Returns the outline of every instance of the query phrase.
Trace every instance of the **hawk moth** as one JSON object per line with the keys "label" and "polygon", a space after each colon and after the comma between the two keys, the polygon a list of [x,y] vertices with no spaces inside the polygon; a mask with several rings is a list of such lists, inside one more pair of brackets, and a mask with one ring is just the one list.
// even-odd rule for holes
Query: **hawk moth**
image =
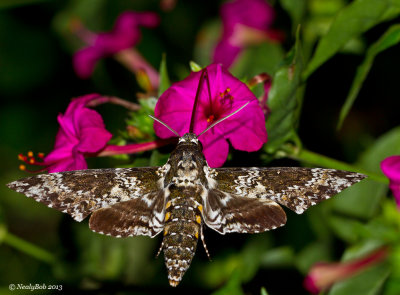
{"label": "hawk moth", "polygon": [[286,214],[279,204],[283,205],[299,214],[310,207],[363,179],[364,175],[357,173],[330,169],[290,167],[274,168],[209,168],[196,135],[189,133],[181,137],[178,144],[166,164],[161,167],[134,168],[94,169],[37,175],[9,183],[10,188],[50,207],[69,214],[77,221],[81,221],[90,215],[89,226],[95,232],[116,237],[125,237],[141,235],[154,237],[163,231],[163,239],[161,248],[164,252],[169,281],[172,286],[176,286],[188,268],[194,255],[199,237],[203,240],[203,227],[207,226],[221,234],[233,232],[244,233],[259,233],[283,226],[286,222]]}
{"label": "hawk moth", "polygon": [[[89,224],[90,229],[96,232],[116,237],[127,237],[141,235],[154,237],[162,232],[163,238],[160,249],[164,254],[170,286],[177,286],[190,265],[200,237],[208,255],[204,241],[203,228],[207,226],[221,234],[234,232],[241,233],[260,233],[282,226],[286,223],[286,215],[280,204],[300,214],[307,209],[365,178],[362,174],[331,169],[290,167],[274,168],[210,168],[204,156],[198,137],[227,117],[216,122],[198,135],[193,133],[193,113],[189,132],[182,136],[166,164],[160,167],[97,169],[44,174],[26,178],[9,183],[8,187],[50,207],[70,215],[79,222],[90,215]],[[207,73],[203,70],[199,86]],[[228,116],[230,116],[241,110],[243,107]],[[177,135],[175,131],[166,126]]]}

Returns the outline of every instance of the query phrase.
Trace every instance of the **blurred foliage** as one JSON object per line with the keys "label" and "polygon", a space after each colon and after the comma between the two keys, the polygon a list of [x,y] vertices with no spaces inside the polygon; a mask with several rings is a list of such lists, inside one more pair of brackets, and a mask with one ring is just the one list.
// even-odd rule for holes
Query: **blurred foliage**
{"label": "blurred foliage", "polygon": [[[325,294],[380,294],[391,295],[400,294],[400,215],[379,165],[386,156],[400,153],[400,141],[398,85],[400,0],[290,0],[270,1],[276,12],[275,28],[287,36],[282,43],[263,43],[246,48],[230,70],[237,78],[247,81],[263,71],[273,78],[268,100],[270,112],[266,122],[269,140],[260,152],[250,154],[232,150],[227,166],[285,166],[308,165],[360,171],[369,174],[370,178],[344,191],[334,198],[312,208],[301,217],[289,211],[287,226],[270,232],[251,236],[234,234],[222,236],[206,228],[205,234],[212,261],[208,261],[201,246],[179,288],[169,288],[163,258],[153,259],[162,240],[144,237],[117,239],[92,233],[85,222],[76,223],[71,218],[6,189],[5,183],[27,175],[18,171],[17,154],[29,150],[50,152],[57,129],[56,115],[65,110],[71,98],[93,92],[116,96],[138,103],[141,107],[140,111],[128,112],[120,106],[103,105],[98,107],[107,127],[114,134],[113,145],[155,140],[152,120],[146,115],[153,114],[157,98],[171,83],[187,76],[191,70],[198,70],[211,62],[212,51],[222,32],[219,10],[223,1],[177,1],[172,10],[163,10],[160,5],[166,1],[42,0],[4,1],[0,2],[0,155],[1,159],[0,212],[0,293],[8,293],[8,284],[60,284],[69,292],[91,292],[95,294],[266,294],[307,294],[301,283],[312,265],[320,261],[345,261],[366,254],[383,245],[390,248],[389,259],[335,285]],[[127,9],[158,12],[161,20],[160,26],[154,29],[142,29],[142,38],[136,49],[160,72],[160,87],[157,93],[144,94],[134,75],[112,58],[100,60],[91,79],[79,80],[72,69],[72,54],[84,45],[70,28],[77,19],[91,31],[108,31],[119,14]],[[173,147],[168,146],[135,155],[90,159],[89,167],[122,167],[163,165]],[[258,97],[262,91],[258,86],[253,89]]]}

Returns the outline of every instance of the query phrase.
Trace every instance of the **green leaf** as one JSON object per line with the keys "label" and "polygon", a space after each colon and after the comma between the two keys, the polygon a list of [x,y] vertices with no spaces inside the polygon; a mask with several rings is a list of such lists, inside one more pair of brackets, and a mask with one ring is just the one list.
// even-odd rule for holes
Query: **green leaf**
{"label": "green leaf", "polygon": [[260,293],[262,295],[268,295],[268,293],[265,287],[262,287]]}
{"label": "green leaf", "polygon": [[381,241],[387,244],[397,245],[400,241],[399,231],[400,229],[400,215],[393,200],[385,200],[382,207],[383,213],[372,219],[366,224],[350,217],[338,216],[333,214],[328,218],[332,228],[339,237],[349,243],[353,243],[367,239],[372,239],[377,241]]}
{"label": "green leaf", "polygon": [[342,213],[348,215],[358,218],[363,219],[368,219],[374,216],[378,212],[380,205],[380,203],[386,191],[386,185],[369,179],[365,179],[360,183],[358,183],[347,189],[338,194],[333,200],[334,210]]}
{"label": "green leaf", "polygon": [[322,261],[326,261],[330,260],[330,244],[326,243],[321,243],[321,241],[317,241],[309,244],[303,249],[295,256],[295,263],[297,268],[304,274],[306,274],[312,265],[318,262]]}
{"label": "green leaf", "polygon": [[0,245],[2,244],[6,237],[7,233],[7,229],[5,224],[4,223],[0,223]]}
{"label": "green leaf", "polygon": [[260,258],[260,265],[263,267],[273,268],[277,267],[288,266],[292,266],[294,258],[294,252],[292,248],[287,246],[282,246],[284,247],[274,248],[269,250],[262,254]]}
{"label": "green leaf", "polygon": [[211,294],[216,295],[244,295],[243,291],[241,287],[241,278],[240,271],[239,269],[235,269],[232,274],[228,282],[221,288],[217,291]]}
{"label": "green leaf", "polygon": [[240,270],[240,282],[247,282],[253,278],[262,263],[264,255],[268,252],[271,247],[271,243],[267,234],[259,234],[259,235],[251,237],[240,253],[235,252],[226,254],[229,252],[225,250],[224,257],[216,257],[212,264],[207,263],[201,268],[195,270],[206,286],[213,287],[219,286],[224,282],[228,281],[234,271],[238,269]]}
{"label": "green leaf", "polygon": [[335,54],[350,40],[358,36],[379,23],[389,20],[397,16],[400,12],[400,0],[355,0],[345,7],[338,13],[327,34],[321,38],[314,55],[307,67],[304,73],[304,79],[306,79],[320,66]]}
{"label": "green leaf", "polygon": [[158,151],[159,150],[155,150],[157,149],[153,150],[151,155],[149,165],[152,166],[161,166],[165,164],[169,158],[169,154],[163,154]]}
{"label": "green leaf", "polygon": [[295,140],[297,137],[295,129],[297,124],[296,120],[297,116],[296,112],[298,107],[301,105],[301,96],[299,92],[300,80],[300,74],[303,68],[303,61],[300,41],[298,32],[295,46],[289,53],[283,64],[274,75],[271,88],[269,93],[268,104],[271,112],[267,120],[266,124],[268,135],[268,141],[265,147],[265,151],[270,154],[275,153],[278,148],[284,143],[290,140]]}
{"label": "green leaf", "polygon": [[[352,216],[364,219],[369,219],[376,213],[380,206],[380,202],[387,190],[387,185],[368,179],[366,179],[341,192],[338,196],[334,198],[334,210],[350,216]],[[398,153],[400,149],[400,127],[397,127],[378,138],[375,142],[361,157],[356,166],[375,173],[383,175],[380,169],[380,162],[387,157]]]}
{"label": "green leaf", "polygon": [[250,79],[254,76],[264,72],[270,75],[274,75],[278,69],[281,62],[284,57],[284,52],[280,44],[274,44],[265,42],[261,44],[244,49],[239,56],[231,68],[230,71],[234,76],[244,78]]}
{"label": "green leaf", "polygon": [[196,38],[196,42],[194,45],[194,51],[193,55],[195,60],[200,64],[207,65],[211,63],[211,59],[216,45],[222,34],[222,27],[221,20],[219,19],[217,20],[213,20],[204,22],[198,34],[199,38]]}
{"label": "green leaf", "polygon": [[358,67],[357,72],[352,84],[350,91],[342,108],[340,113],[338,125],[338,129],[340,129],[359,92],[371,68],[375,58],[377,54],[399,43],[400,41],[400,23],[395,25],[391,26],[379,40],[373,44],[371,46],[368,50],[365,58],[361,65]]}
{"label": "green leaf", "polygon": [[163,92],[169,88],[171,84],[168,74],[167,67],[166,56],[167,55],[163,54],[159,70],[160,76],[160,82],[158,94],[158,97],[160,97]]}
{"label": "green leaf", "polygon": [[153,97],[147,98],[139,99],[139,103],[141,107],[138,111],[130,113],[131,117],[126,120],[126,124],[137,127],[141,131],[141,135],[134,138],[136,142],[144,142],[148,141],[153,138],[154,138],[153,119],[148,116],[150,114],[154,114],[155,106],[157,102],[157,99]]}
{"label": "green leaf", "polygon": [[363,224],[359,221],[352,218],[343,217],[343,216],[342,216],[333,215],[329,216],[329,222],[331,227],[336,234],[343,240],[349,243],[354,243],[360,239],[360,231],[362,230]]}
{"label": "green leaf", "polygon": [[201,71],[202,69],[202,67],[193,61],[190,61],[189,63],[191,71],[196,72]]}
{"label": "green leaf", "polygon": [[[143,237],[136,237],[133,239],[118,239],[90,232],[87,227],[79,224],[73,224],[74,236],[73,242],[81,249],[76,258],[78,260],[71,267],[75,268],[71,274],[67,273],[62,274],[65,276],[91,277],[100,280],[108,280],[123,279],[124,283],[137,284],[142,284],[153,276],[153,269],[156,265],[154,259],[154,252],[157,247],[157,241]],[[68,272],[68,269],[64,270]]]}

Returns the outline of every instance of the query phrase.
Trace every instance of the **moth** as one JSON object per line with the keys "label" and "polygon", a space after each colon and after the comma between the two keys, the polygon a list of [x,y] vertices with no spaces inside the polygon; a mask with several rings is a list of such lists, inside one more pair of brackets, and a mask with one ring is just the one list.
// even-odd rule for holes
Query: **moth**
{"label": "moth", "polygon": [[[272,168],[210,168],[203,154],[199,136],[226,118],[219,120],[198,135],[192,133],[194,106],[190,131],[179,139],[178,144],[165,165],[160,167],[97,169],[44,174],[26,178],[9,183],[8,187],[50,207],[70,215],[79,222],[90,215],[89,228],[95,232],[115,237],[129,237],[141,235],[154,237],[162,233],[162,242],[159,252],[163,250],[170,286],[177,286],[190,265],[200,237],[208,256],[208,251],[204,240],[203,229],[207,226],[221,234],[234,232],[241,233],[260,233],[283,226],[286,222],[286,215],[280,204],[300,214],[310,207],[338,193],[365,178],[362,174],[331,169],[290,167]],[[199,84],[199,88],[207,72],[203,70]],[[241,110],[243,107],[228,116],[230,116]],[[175,131],[165,125],[169,129],[179,136]]]}

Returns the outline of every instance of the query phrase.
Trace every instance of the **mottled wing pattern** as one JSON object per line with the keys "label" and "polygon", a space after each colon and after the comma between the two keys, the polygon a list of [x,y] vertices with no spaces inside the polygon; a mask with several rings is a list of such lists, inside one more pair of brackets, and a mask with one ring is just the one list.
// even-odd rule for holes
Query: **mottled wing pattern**
{"label": "mottled wing pattern", "polygon": [[109,207],[96,210],[90,217],[89,226],[92,230],[99,233],[117,237],[124,237],[142,235],[153,237],[164,229],[165,204],[164,191],[160,190],[157,192],[147,194],[142,197],[114,204]]}
{"label": "mottled wing pattern", "polygon": [[157,167],[151,167],[149,168],[127,168],[105,169],[97,169],[44,174],[26,178],[9,183],[8,187],[50,207],[68,214],[72,216],[76,221],[81,221],[94,211],[117,203],[131,200],[159,190],[157,182],[160,178],[157,173]]}
{"label": "mottled wing pattern", "polygon": [[307,209],[311,206],[325,200],[367,177],[362,174],[345,171],[331,169],[313,168],[289,167],[282,167],[280,168],[223,168],[215,169],[214,177],[216,188],[224,192],[242,197],[265,199],[272,200],[285,206],[299,214],[303,213]]}
{"label": "mottled wing pattern", "polygon": [[280,206],[272,200],[241,197],[215,189],[210,189],[203,201],[204,206],[203,215],[205,223],[213,229],[222,234],[233,232],[244,233],[257,233],[262,232],[282,226],[286,223],[286,214]]}

